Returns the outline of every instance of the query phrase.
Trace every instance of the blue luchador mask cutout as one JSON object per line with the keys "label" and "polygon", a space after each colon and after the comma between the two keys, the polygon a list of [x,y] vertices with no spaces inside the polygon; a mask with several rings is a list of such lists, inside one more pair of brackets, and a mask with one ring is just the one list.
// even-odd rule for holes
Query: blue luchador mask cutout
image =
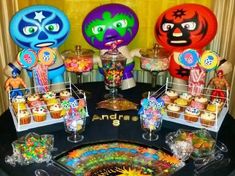
{"label": "blue luchador mask cutout", "polygon": [[124,5],[118,4],[107,4],[98,7],[92,10],[85,18],[82,25],[82,29],[83,35],[87,42],[94,47],[98,49],[110,49],[110,46],[114,43],[118,47],[122,46],[127,45],[132,41],[136,34],[138,30],[139,24],[138,19],[134,11],[128,7]]}
{"label": "blue luchador mask cutout", "polygon": [[51,6],[41,5],[37,5],[35,6],[31,6],[23,9],[16,13],[13,17],[10,23],[10,34],[15,43],[19,46],[24,49],[30,48],[37,51],[41,48],[45,47],[49,47],[53,48],[58,47],[65,41],[69,33],[70,29],[70,24],[68,19],[63,12],[56,8]]}

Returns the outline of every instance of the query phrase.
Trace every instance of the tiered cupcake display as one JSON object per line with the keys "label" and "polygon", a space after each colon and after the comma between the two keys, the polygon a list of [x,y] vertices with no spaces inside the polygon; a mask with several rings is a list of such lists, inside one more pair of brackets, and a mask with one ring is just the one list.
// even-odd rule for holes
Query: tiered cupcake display
{"label": "tiered cupcake display", "polygon": [[[173,83],[169,83],[167,80],[166,87],[164,90],[157,90],[159,96],[164,102],[165,106],[164,108],[167,115],[163,117],[166,120],[194,127],[201,128],[206,128],[212,131],[218,131],[226,114],[228,110],[228,103],[229,101],[227,97],[226,99],[219,97],[211,97],[209,91],[215,91],[205,87],[200,95],[193,95],[186,91],[182,92],[182,90],[177,90],[167,86],[171,85],[171,87]],[[228,94],[228,92],[224,91]]]}
{"label": "tiered cupcake display", "polygon": [[17,96],[10,99],[10,109],[17,131],[22,131],[28,129],[51,124],[61,122],[63,121],[63,118],[71,107],[75,107],[76,111],[80,113],[84,116],[88,116],[86,104],[86,97],[84,92],[81,96],[77,94],[72,94],[74,90],[65,89],[58,92],[49,91],[42,94],[37,94],[33,93],[21,96]]}

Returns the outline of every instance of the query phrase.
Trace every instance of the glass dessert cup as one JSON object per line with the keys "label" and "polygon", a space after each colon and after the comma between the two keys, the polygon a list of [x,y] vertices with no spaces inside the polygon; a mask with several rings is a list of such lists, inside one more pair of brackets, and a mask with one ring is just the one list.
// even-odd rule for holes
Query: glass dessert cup
{"label": "glass dessert cup", "polygon": [[157,119],[151,118],[152,119],[147,118],[144,114],[142,115],[140,115],[141,128],[146,132],[142,134],[142,138],[148,141],[155,141],[159,139],[159,135],[157,134],[155,134],[159,131],[160,131],[162,123],[162,119],[160,118],[155,118]]}
{"label": "glass dessert cup", "polygon": [[[157,77],[158,77],[160,72],[163,72],[167,70],[169,66],[169,53],[167,53],[164,49],[159,47],[158,45],[154,45],[154,46],[152,49],[140,50],[141,58],[141,69],[147,71],[151,73],[152,77],[151,84],[152,84],[152,88],[155,88],[157,84]],[[147,93],[146,91],[143,95],[143,97],[147,97]]]}
{"label": "glass dessert cup", "polygon": [[126,58],[122,55],[118,51],[114,49],[105,53],[101,58],[103,70],[104,72],[104,79],[105,85],[109,90],[109,94],[104,95],[105,99],[110,99],[110,98],[114,99],[120,97],[122,97],[122,95],[118,94],[118,89],[120,86],[122,81],[123,73],[126,63]]}
{"label": "glass dessert cup", "polygon": [[65,131],[71,134],[67,138],[67,139],[69,142],[76,143],[81,142],[84,138],[84,136],[79,133],[81,133],[85,130],[86,118],[87,117],[78,118],[71,116],[66,116],[65,118],[64,116],[64,121]]}

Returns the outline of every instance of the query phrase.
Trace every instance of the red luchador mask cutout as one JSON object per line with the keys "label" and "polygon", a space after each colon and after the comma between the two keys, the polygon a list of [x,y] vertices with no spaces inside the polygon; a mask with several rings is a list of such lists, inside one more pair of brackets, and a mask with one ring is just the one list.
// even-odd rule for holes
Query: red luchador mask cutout
{"label": "red luchador mask cutout", "polygon": [[155,36],[158,42],[166,49],[170,51],[181,51],[189,48],[199,50],[206,46],[214,37],[216,33],[217,29],[217,21],[215,16],[211,10],[204,6],[196,4],[183,4],[171,8],[162,13],[158,19],[155,28]]}

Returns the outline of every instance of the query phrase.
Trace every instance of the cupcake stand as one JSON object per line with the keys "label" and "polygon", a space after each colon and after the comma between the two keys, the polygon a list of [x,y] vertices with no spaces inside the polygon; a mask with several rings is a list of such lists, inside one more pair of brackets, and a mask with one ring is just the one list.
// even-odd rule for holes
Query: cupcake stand
{"label": "cupcake stand", "polygon": [[[23,132],[23,131],[31,129],[45,126],[54,124],[59,123],[64,121],[63,117],[57,118],[52,118],[46,104],[42,99],[42,95],[44,94],[39,94],[41,98],[39,99],[43,102],[42,103],[41,105],[37,105],[34,107],[44,107],[46,110],[46,120],[39,122],[34,121],[32,110],[32,109],[26,102],[26,106],[27,110],[30,114],[30,123],[26,124],[20,124],[20,122],[17,117],[17,112],[14,111],[13,105],[9,95],[9,109],[11,113],[14,123],[15,127],[17,132]],[[60,100],[59,93],[64,90],[66,90],[69,92],[76,102],[79,102],[80,99],[84,99],[86,103],[86,96],[84,92],[76,87],[75,85],[70,82],[64,82],[65,88],[52,91],[56,93],[56,98],[59,104],[61,104],[62,101]],[[29,93],[29,94],[33,94],[35,92],[36,88],[37,87],[30,87],[29,89],[28,87]],[[87,115],[88,115],[87,107],[85,107]],[[27,97],[29,95],[26,95],[23,97]],[[26,90],[22,89],[23,92],[26,92],[24,91]]]}
{"label": "cupcake stand", "polygon": [[[179,117],[177,118],[176,118],[169,116],[168,111],[166,107],[164,108],[166,112],[165,116],[162,118],[166,121],[170,121],[171,122],[180,124],[188,126],[195,128],[204,128],[212,132],[216,132],[216,136],[228,111],[229,105],[229,91],[227,90],[225,90],[227,96],[222,108],[219,108],[217,104],[216,106],[214,115],[215,113],[215,121],[214,125],[210,126],[205,126],[201,124],[200,114],[198,117],[198,121],[196,122],[190,122],[184,119],[184,111],[182,112],[176,112],[174,113],[178,113]],[[180,87],[181,85],[175,86],[173,85],[176,83],[169,82],[168,77],[165,85],[164,85],[155,92],[150,95],[151,97],[155,97],[158,98],[166,94],[165,93],[165,92],[171,90],[178,92],[183,93],[182,90],[177,90],[172,87]],[[210,96],[210,92],[214,89],[204,88],[202,96],[207,97],[209,102]],[[204,109],[205,110],[201,110],[201,113],[209,112],[208,110]],[[182,85],[182,86],[186,86],[184,85]]]}

